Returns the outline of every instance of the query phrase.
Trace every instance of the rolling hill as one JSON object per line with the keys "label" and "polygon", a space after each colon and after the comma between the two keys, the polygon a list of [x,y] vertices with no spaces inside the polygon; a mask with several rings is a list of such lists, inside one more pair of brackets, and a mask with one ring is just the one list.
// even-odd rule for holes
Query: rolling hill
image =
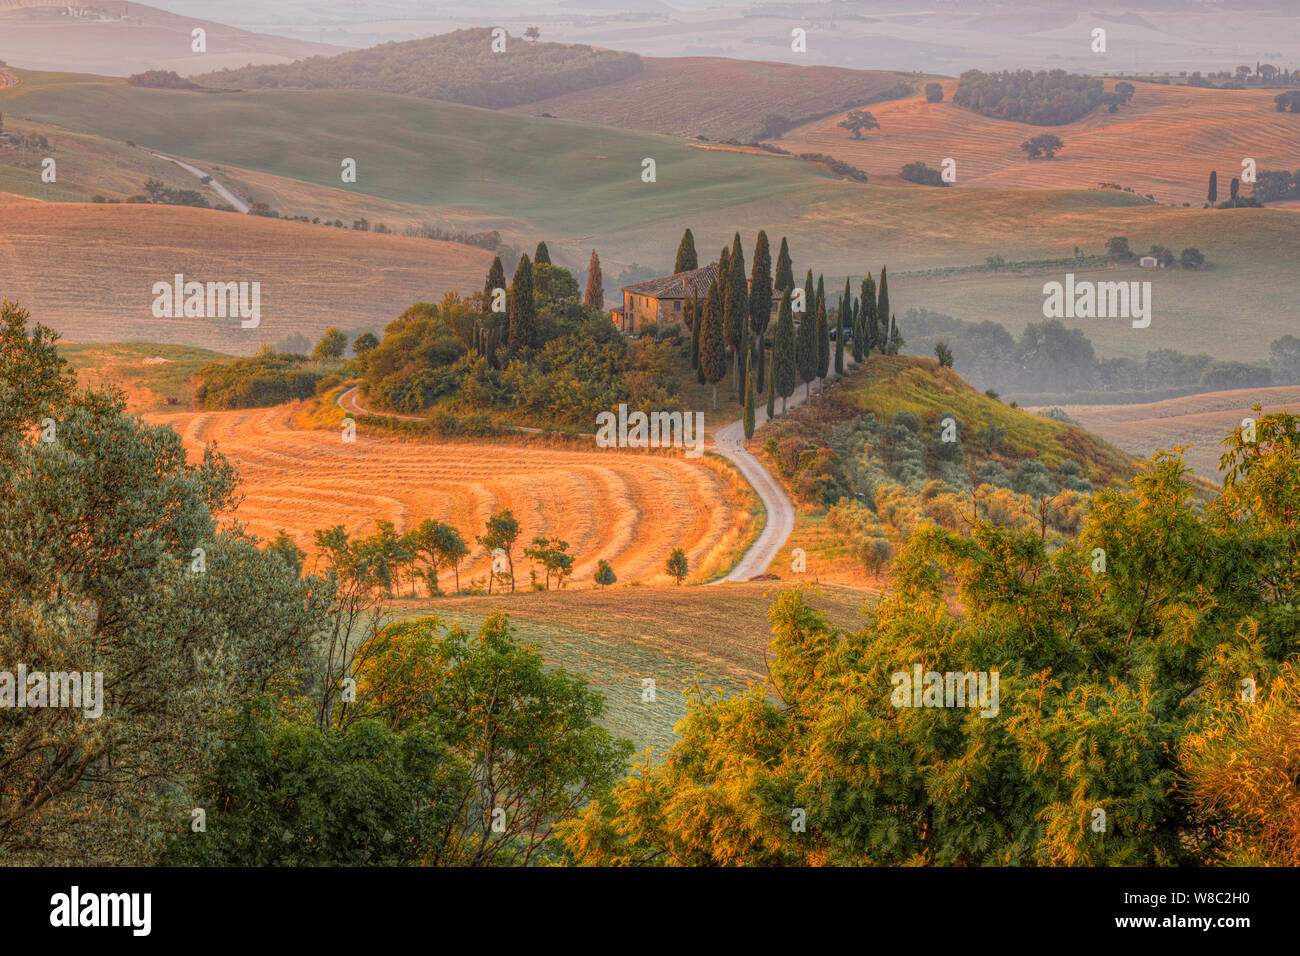
{"label": "rolling hill", "polygon": [[[192,17],[182,16],[128,0],[85,0],[77,5],[51,0],[0,0],[0,60],[31,70],[77,70],[108,75],[125,76],[151,69],[171,70],[184,75],[255,63],[286,63],[304,57],[342,52],[342,47],[247,31]],[[192,53],[191,39],[193,28],[205,29],[207,53]]]}
{"label": "rolling hill", "polygon": [[[480,287],[492,256],[483,250],[446,242],[368,233],[185,207],[37,202],[0,194],[0,296],[18,300],[45,324],[76,342],[139,340],[197,345],[232,354],[251,354],[262,344],[302,332],[313,340],[333,325],[349,331],[377,330],[415,301],[440,298],[445,291]],[[179,273],[200,281],[261,282],[261,324],[255,328],[241,328],[239,319],[154,318],[152,286]]]}
{"label": "rolling hill", "polygon": [[915,88],[924,77],[902,72],[856,70],[821,66],[805,66],[711,57],[643,58],[643,69],[634,75],[592,88],[513,107],[510,111],[530,115],[546,113],[558,117],[680,137],[706,137],[712,140],[737,139],[744,142],[763,136],[770,117],[777,115],[796,122],[842,108],[844,104],[872,103]]}
{"label": "rolling hill", "polygon": [[[920,95],[881,104],[871,109],[881,125],[857,140],[837,125],[844,112],[798,127],[779,139],[777,144],[794,152],[823,152],[866,170],[874,182],[903,184],[899,172],[903,165],[920,160],[937,169],[946,158],[956,159],[957,189],[973,186],[1006,189],[1079,189],[1114,183],[1165,204],[1190,203],[1198,208],[1205,202],[1209,173],[1217,169],[1223,199],[1227,198],[1227,182],[1241,174],[1243,157],[1255,159],[1259,169],[1293,170],[1300,166],[1300,114],[1276,112],[1274,90],[1218,90],[1137,82],[1132,102],[1113,114],[1100,107],[1078,121],[1061,126],[1043,127],[987,117],[951,103],[957,81],[947,80],[944,102],[930,104]],[[1055,133],[1066,145],[1053,159],[1029,160],[1019,144],[1043,132]]]}

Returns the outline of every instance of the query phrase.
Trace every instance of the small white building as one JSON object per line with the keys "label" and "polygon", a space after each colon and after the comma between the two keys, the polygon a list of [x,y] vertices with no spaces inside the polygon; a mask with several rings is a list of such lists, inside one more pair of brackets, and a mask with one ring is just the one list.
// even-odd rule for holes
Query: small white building
{"label": "small white building", "polygon": [[1139,263],[1140,267],[1145,268],[1157,268],[1159,265],[1159,260],[1154,256],[1148,255],[1140,258]]}

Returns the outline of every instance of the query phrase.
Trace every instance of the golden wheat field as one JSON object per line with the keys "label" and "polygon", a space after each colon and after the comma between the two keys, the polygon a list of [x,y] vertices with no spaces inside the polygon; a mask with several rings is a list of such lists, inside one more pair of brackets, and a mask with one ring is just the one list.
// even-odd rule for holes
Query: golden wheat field
{"label": "golden wheat field", "polygon": [[1246,418],[1258,417],[1252,406],[1260,402],[1264,414],[1286,411],[1300,414],[1300,385],[1268,388],[1227,390],[1144,404],[1126,405],[1078,405],[1066,407],[1067,412],[1086,429],[1143,458],[1148,458],[1157,450],[1190,445],[1183,458],[1197,475],[1213,481],[1219,480],[1218,465],[1225,437]]}
{"label": "golden wheat field", "polygon": [[[490,557],[474,541],[492,511],[511,508],[522,529],[513,554],[518,585],[527,588],[529,562],[521,553],[534,536],[561,536],[577,559],[569,587],[590,587],[598,559],[610,561],[620,582],[670,583],[663,569],[671,550],[680,546],[687,554],[692,580],[725,570],[754,534],[753,493],[729,465],[707,456],[693,461],[678,457],[496,443],[418,443],[371,437],[360,427],[354,443],[344,443],[336,430],[304,430],[294,426],[295,405],[267,409],[151,415],[150,421],[172,425],[193,453],[211,441],[241,472],[243,499],[233,516],[265,540],[284,528],[312,556],[312,531],[341,524],[353,535],[372,533],[376,519],[392,520],[401,532],[428,518],[451,523],[472,547],[459,572],[462,588],[478,577],[485,585]],[[441,575],[443,589],[454,587],[453,571]]]}
{"label": "golden wheat field", "polygon": [[[1227,199],[1229,179],[1241,176],[1243,158],[1254,158],[1259,169],[1293,170],[1297,164],[1294,144],[1300,141],[1300,114],[1277,112],[1273,101],[1276,91],[1230,91],[1139,83],[1130,104],[1113,114],[1100,107],[1080,120],[1063,126],[1042,127],[991,118],[951,104],[958,81],[944,81],[945,101],[932,105],[919,95],[870,107],[881,127],[856,140],[836,125],[845,116],[843,112],[793,129],[777,142],[792,152],[825,152],[867,171],[873,183],[899,184],[901,166],[919,160],[936,169],[947,157],[956,160],[957,184],[1011,189],[1094,188],[1100,183],[1115,183],[1165,203],[1189,203],[1198,207],[1205,201],[1209,173],[1218,170],[1221,200]],[[1066,145],[1054,159],[1029,160],[1019,144],[1044,131],[1056,134]]]}
{"label": "golden wheat field", "polygon": [[[196,345],[232,354],[252,354],[262,342],[274,343],[299,332],[314,340],[333,325],[349,332],[378,331],[415,301],[440,299],[446,291],[479,289],[493,257],[484,250],[454,243],[362,232],[188,207],[39,202],[0,194],[0,296],[19,301],[41,322],[78,342],[152,341]],[[260,282],[261,316],[258,327],[242,329],[240,319],[154,318],[152,286],[178,273],[196,281]]]}

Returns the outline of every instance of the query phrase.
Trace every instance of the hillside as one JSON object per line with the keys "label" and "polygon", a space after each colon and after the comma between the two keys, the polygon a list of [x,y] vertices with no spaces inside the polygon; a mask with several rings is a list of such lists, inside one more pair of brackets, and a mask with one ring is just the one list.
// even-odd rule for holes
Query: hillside
{"label": "hillside", "polygon": [[[458,244],[359,232],[237,214],[172,206],[45,203],[0,194],[0,295],[18,301],[69,341],[94,342],[140,340],[201,346],[232,354],[252,354],[261,342],[276,342],[299,332],[314,340],[331,325],[348,331],[377,330],[415,301],[440,298],[446,291],[479,286],[492,258],[486,251]],[[200,281],[261,282],[261,322],[257,328],[242,328],[239,319],[155,318],[152,313],[154,282],[167,281],[177,272]]]}
{"label": "hillside", "polygon": [[[1230,91],[1138,83],[1132,101],[1113,114],[1100,107],[1076,122],[1048,128],[990,118],[951,103],[957,80],[944,81],[945,100],[928,104],[923,94],[882,104],[872,109],[881,126],[856,140],[836,125],[843,117],[841,113],[801,126],[776,141],[791,152],[825,152],[867,171],[873,182],[903,183],[898,172],[907,163],[922,161],[936,169],[946,157],[957,160],[957,185],[1009,189],[1097,188],[1101,183],[1114,183],[1165,204],[1204,204],[1209,173],[1217,169],[1223,199],[1232,176],[1240,176],[1243,157],[1255,158],[1258,168],[1293,170],[1299,165],[1294,144],[1300,140],[1300,114],[1276,112],[1272,91]],[[1019,144],[1045,131],[1055,134],[1066,144],[1054,159],[1029,160]]]}
{"label": "hillside", "polygon": [[[184,75],[255,63],[273,64],[290,62],[299,58],[340,52],[342,47],[247,31],[125,0],[92,0],[74,5],[56,0],[0,0],[0,59],[14,66],[32,70],[70,70],[123,77],[150,69],[172,70]],[[206,29],[206,53],[191,52],[192,29]]]}
{"label": "hillside", "polygon": [[856,70],[822,66],[805,66],[714,57],[643,58],[644,69],[634,75],[585,90],[539,100],[512,108],[513,112],[535,115],[546,113],[561,118],[682,137],[703,137],[717,141],[736,139],[744,142],[773,135],[768,121],[775,116],[797,123],[831,111],[876,102],[915,88],[924,77],[902,72]]}
{"label": "hillside", "polygon": [[1219,481],[1218,463],[1223,451],[1222,440],[1246,418],[1259,418],[1252,405],[1260,402],[1263,414],[1287,411],[1295,414],[1300,403],[1300,386],[1227,390],[1137,405],[1076,405],[1067,407],[1067,412],[1092,432],[1139,455],[1149,456],[1159,449],[1169,449],[1176,445],[1190,445],[1183,458],[1198,476],[1214,481]]}
{"label": "hillside", "polygon": [[999,524],[1038,528],[1040,500],[1048,500],[1047,531],[1069,535],[1078,527],[1086,494],[1128,479],[1135,472],[1133,457],[1085,430],[1019,410],[978,391],[932,359],[874,355],[821,395],[759,429],[748,446],[783,484],[798,508],[794,532],[768,570],[782,578],[802,576],[791,572],[796,548],[804,552],[807,576],[818,581],[880,589],[888,559],[916,528],[928,521],[953,531],[965,531],[977,515]]}
{"label": "hillside", "polygon": [[634,54],[577,45],[529,41],[519,36],[507,37],[505,50],[494,50],[492,27],[461,30],[420,40],[385,43],[368,49],[329,56],[318,56],[290,64],[224,70],[196,78],[201,84],[221,88],[298,89],[345,89],[400,93],[482,107],[500,108],[593,87],[625,78],[641,69],[641,60]]}

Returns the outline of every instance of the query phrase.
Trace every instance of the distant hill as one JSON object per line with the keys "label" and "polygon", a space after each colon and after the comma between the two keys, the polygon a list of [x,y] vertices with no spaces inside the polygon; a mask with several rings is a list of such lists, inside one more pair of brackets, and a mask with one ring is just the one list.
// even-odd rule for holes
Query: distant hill
{"label": "distant hill", "polygon": [[[275,343],[299,333],[314,341],[332,325],[348,330],[380,328],[416,300],[438,301],[446,291],[479,287],[493,257],[486,251],[459,244],[365,232],[178,206],[41,202],[0,195],[0,297],[19,301],[71,342],[140,341],[182,343],[240,355],[252,354],[262,342]],[[156,318],[152,312],[154,283],[171,280],[176,272],[198,282],[260,282],[260,325],[242,329],[240,320],[227,318]]]}
{"label": "distant hill", "polygon": [[[0,59],[15,67],[34,70],[70,70],[114,76],[125,76],[150,70],[172,70],[182,75],[256,63],[285,63],[303,57],[342,51],[343,47],[251,32],[192,17],[183,16],[126,0],[83,0],[75,4],[45,0],[0,0]],[[194,28],[206,30],[206,53],[192,53],[191,36]]]}
{"label": "distant hill", "polygon": [[719,141],[734,139],[745,142],[779,135],[791,126],[828,114],[910,94],[923,78],[911,73],[857,70],[823,66],[805,66],[711,57],[644,58],[642,72],[598,87],[536,101],[512,111],[531,114],[548,113],[553,116],[676,136],[702,136]]}
{"label": "distant hill", "polygon": [[326,57],[313,57],[293,64],[222,70],[199,79],[207,86],[264,89],[354,89],[406,94],[488,108],[503,108],[606,84],[640,72],[642,65],[638,55],[576,44],[531,42],[521,37],[508,37],[505,52],[492,52],[492,28],[467,29],[418,40],[382,44],[368,49]]}

